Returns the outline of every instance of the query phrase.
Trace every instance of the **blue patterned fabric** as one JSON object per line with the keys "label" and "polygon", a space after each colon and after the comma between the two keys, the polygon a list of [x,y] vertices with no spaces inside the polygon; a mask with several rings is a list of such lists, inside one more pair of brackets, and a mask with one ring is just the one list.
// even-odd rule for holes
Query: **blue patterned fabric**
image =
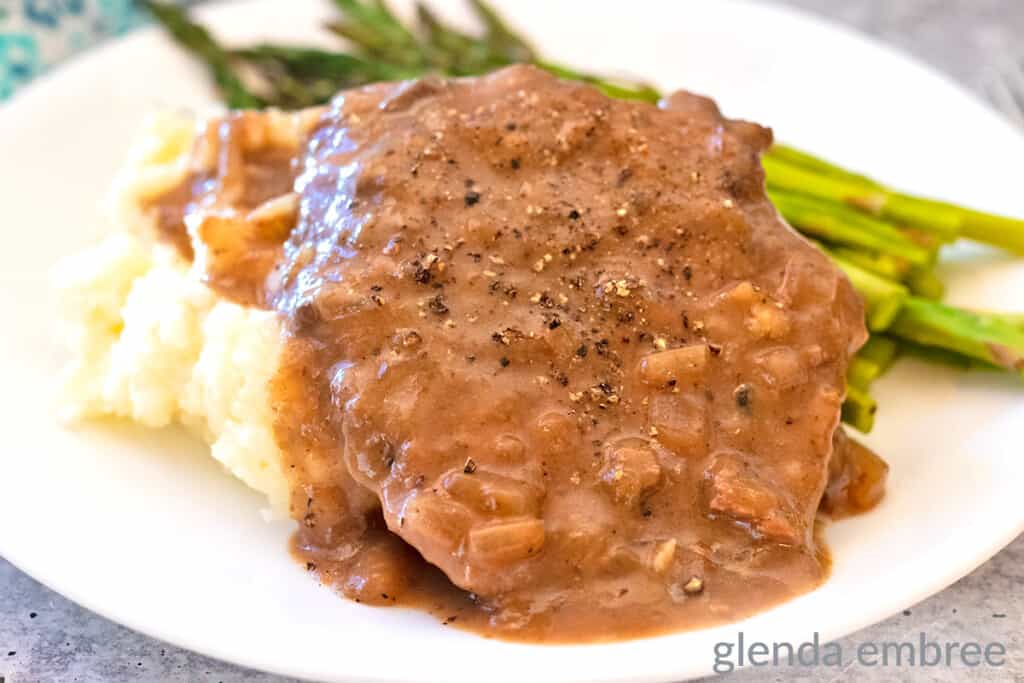
{"label": "blue patterned fabric", "polygon": [[50,67],[110,37],[124,33],[146,21],[145,12],[137,8],[133,0],[0,0],[0,101],[12,96],[16,90]]}

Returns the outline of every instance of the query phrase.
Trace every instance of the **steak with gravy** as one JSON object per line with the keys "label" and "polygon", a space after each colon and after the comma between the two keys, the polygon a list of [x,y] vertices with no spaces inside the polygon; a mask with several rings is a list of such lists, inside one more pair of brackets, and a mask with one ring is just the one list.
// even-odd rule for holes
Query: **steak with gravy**
{"label": "steak with gravy", "polygon": [[815,531],[830,471],[843,478],[828,494],[846,507],[845,485],[865,481],[857,465],[873,455],[846,458],[839,423],[848,360],[866,338],[862,306],[849,284],[823,254],[787,227],[765,195],[759,155],[772,143],[770,130],[723,117],[711,100],[680,91],[657,106],[609,99],[591,87],[559,80],[533,67],[517,66],[475,79],[426,79],[341,92],[327,108],[288,118],[276,113],[234,113],[209,125],[197,144],[190,175],[180,187],[148,204],[162,236],[198,261],[210,286],[233,301],[278,311],[284,328],[284,357],[271,387],[277,437],[291,489],[291,515],[299,522],[292,551],[325,582],[362,603],[418,604],[447,620],[506,638],[566,641],[622,638],[734,620],[811,589],[827,577],[829,557]]}

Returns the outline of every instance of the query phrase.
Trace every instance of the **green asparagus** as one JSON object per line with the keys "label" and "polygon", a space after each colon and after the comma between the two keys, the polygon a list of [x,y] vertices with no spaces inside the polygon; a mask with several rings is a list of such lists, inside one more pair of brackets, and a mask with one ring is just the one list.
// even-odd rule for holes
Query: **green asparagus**
{"label": "green asparagus", "polygon": [[854,174],[826,173],[812,165],[796,165],[791,155],[778,155],[769,153],[763,160],[769,187],[804,194],[823,199],[850,205],[864,212],[901,224],[908,224],[931,233],[947,242],[963,237],[994,245],[1015,253],[1024,254],[1024,221],[968,209],[944,202],[916,197],[891,190],[872,181],[865,182]]}
{"label": "green asparagus", "polygon": [[935,260],[935,252],[921,246],[893,225],[856,211],[853,208],[786,191],[769,189],[769,197],[782,215],[795,227],[807,234],[832,243],[856,247],[877,253],[898,257],[912,264],[920,266],[931,266]]}
{"label": "green asparagus", "polygon": [[900,348],[899,344],[891,338],[881,335],[873,335],[851,360],[847,375],[848,384],[866,392],[873,382],[886,372],[895,360]]}

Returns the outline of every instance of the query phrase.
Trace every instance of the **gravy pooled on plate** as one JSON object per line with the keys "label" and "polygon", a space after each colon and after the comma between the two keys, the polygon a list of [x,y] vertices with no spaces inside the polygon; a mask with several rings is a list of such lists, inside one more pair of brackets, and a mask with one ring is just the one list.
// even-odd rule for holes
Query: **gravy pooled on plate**
{"label": "gravy pooled on plate", "polygon": [[183,186],[151,203],[161,234],[198,260],[212,288],[236,301],[278,311],[286,327],[285,355],[271,387],[277,438],[290,484],[295,553],[308,568],[351,598],[374,604],[418,604],[451,621],[506,638],[565,641],[623,638],[737,619],[815,587],[828,575],[828,556],[814,532],[825,489],[836,510],[853,511],[876,501],[885,465],[848,445],[838,428],[848,358],[866,339],[861,305],[848,282],[824,256],[784,224],[765,195],[759,155],[772,141],[768,129],[726,118],[705,98],[678,92],[659,106],[608,99],[590,87],[562,81],[531,67],[511,67],[486,77],[376,85],[339,94],[328,109],[297,115],[238,113],[210,125],[195,148],[194,169]]}

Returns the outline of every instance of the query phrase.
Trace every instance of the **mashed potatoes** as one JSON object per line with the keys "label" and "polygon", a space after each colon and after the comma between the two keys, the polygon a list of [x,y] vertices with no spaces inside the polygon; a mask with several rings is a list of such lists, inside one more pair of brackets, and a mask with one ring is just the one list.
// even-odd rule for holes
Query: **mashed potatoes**
{"label": "mashed potatoes", "polygon": [[113,234],[97,246],[64,260],[55,270],[55,283],[66,327],[62,336],[73,357],[63,373],[62,410],[70,420],[104,416],[127,418],[154,428],[179,422],[210,445],[212,456],[249,486],[267,495],[275,513],[287,511],[287,485],[280,468],[280,454],[273,436],[268,386],[281,354],[280,324],[272,312],[238,306],[220,298],[202,283],[198,272],[171,248],[153,241],[138,206],[140,200],[166,190],[183,178],[196,126],[190,118],[162,116],[149,121],[112,193]]}

